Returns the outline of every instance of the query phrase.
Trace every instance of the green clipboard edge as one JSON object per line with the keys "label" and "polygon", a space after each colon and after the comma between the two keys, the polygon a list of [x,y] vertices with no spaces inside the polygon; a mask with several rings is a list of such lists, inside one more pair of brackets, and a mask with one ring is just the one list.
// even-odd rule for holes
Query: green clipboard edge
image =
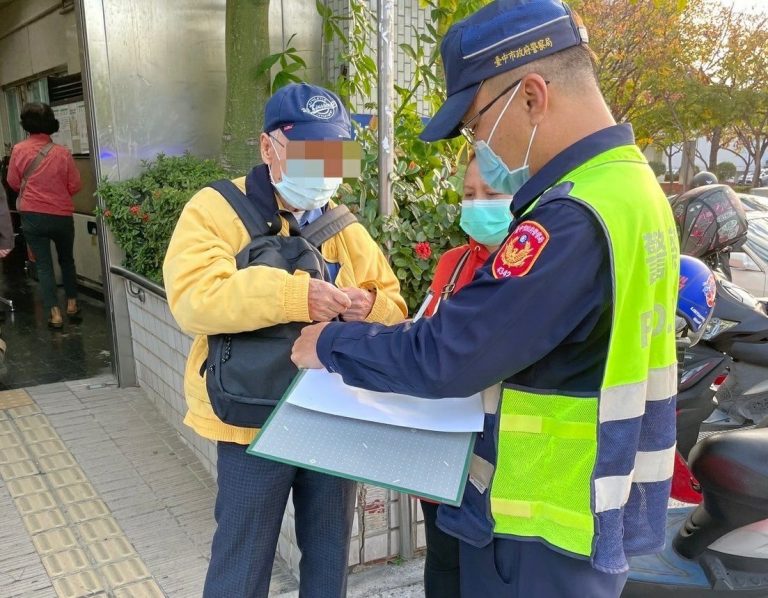
{"label": "green clipboard edge", "polygon": [[[255,456],[301,468],[356,481],[396,491],[415,495],[412,491],[390,484],[383,483],[358,476],[354,476],[318,467],[292,461],[288,459],[284,459],[262,453],[254,448],[256,442],[260,433],[268,427],[276,413],[287,399],[294,387],[308,370],[302,369],[295,377],[266,421],[255,438],[246,449],[246,453]],[[451,500],[424,493],[418,493],[419,497],[428,498],[443,504],[457,507],[461,504],[468,476],[468,472],[474,445],[476,433],[472,432],[469,444],[470,449],[467,453],[459,486],[457,497]]]}

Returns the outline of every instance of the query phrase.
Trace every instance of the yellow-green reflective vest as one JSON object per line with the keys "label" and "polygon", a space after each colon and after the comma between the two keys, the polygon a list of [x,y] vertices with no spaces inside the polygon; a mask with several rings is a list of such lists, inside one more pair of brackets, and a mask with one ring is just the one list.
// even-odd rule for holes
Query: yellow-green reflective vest
{"label": "yellow-green reflective vest", "polygon": [[[677,387],[674,325],[679,273],[678,242],[670,207],[643,155],[634,144],[606,151],[573,170],[559,182],[572,184],[569,195],[590,210],[602,227],[608,240],[613,286],[612,328],[602,384],[591,396],[572,396],[552,390],[506,386],[503,391],[498,427],[498,458],[491,490],[491,508],[497,536],[536,537],[561,550],[590,558],[598,569],[615,572],[627,569],[623,545],[624,531],[648,535],[646,549],[663,546],[664,517],[674,454],[674,401]],[[639,527],[643,517],[652,522],[652,530],[624,530],[626,525]],[[623,511],[632,493],[632,515],[628,522]],[[645,490],[654,504],[641,505]],[[655,497],[666,494],[662,503]]]}

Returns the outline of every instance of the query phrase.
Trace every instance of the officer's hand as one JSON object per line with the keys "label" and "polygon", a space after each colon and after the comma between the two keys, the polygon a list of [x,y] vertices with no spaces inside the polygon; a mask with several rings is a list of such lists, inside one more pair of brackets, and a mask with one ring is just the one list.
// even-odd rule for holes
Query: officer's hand
{"label": "officer's hand", "polygon": [[375,289],[369,290],[351,287],[339,289],[348,296],[351,301],[351,306],[343,315],[344,321],[363,321],[367,318],[371,311],[375,301],[376,295]]}
{"label": "officer's hand", "polygon": [[352,303],[348,296],[343,292],[331,284],[327,282],[315,279],[310,279],[309,283],[308,304],[309,314],[312,321],[319,322],[326,322],[331,320],[337,316],[343,314],[348,310]]}
{"label": "officer's hand", "polygon": [[3,258],[4,258],[13,250],[11,249],[0,249],[0,259]]}
{"label": "officer's hand", "polygon": [[323,365],[318,358],[316,350],[317,342],[320,335],[327,323],[322,323],[304,327],[299,338],[295,342],[292,349],[291,359],[298,368],[315,369],[322,369]]}

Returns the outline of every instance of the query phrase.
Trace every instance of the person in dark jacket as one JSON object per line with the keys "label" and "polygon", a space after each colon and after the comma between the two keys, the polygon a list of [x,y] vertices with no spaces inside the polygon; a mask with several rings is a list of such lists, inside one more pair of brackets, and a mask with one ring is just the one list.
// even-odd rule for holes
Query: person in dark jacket
{"label": "person in dark jacket", "polygon": [[482,177],[494,188],[513,195],[511,232],[473,280],[432,317],[394,326],[330,321],[304,327],[291,356],[298,368],[327,368],[352,386],[437,399],[483,392],[484,430],[476,436],[461,506],[440,505],[437,524],[460,541],[461,598],[571,597],[618,598],[627,579],[629,557],[662,551],[675,447],[676,350],[673,325],[679,280],[679,246],[671,209],[628,124],[617,125],[600,91],[585,30],[578,17],[562,0],[496,0],[450,28],[441,45],[448,98],[420,135],[426,142],[463,135],[473,146]]}

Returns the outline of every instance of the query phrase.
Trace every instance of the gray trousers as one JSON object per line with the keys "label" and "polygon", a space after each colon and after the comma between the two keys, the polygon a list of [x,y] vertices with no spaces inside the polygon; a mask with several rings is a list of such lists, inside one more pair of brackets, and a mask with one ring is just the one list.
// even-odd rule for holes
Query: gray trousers
{"label": "gray trousers", "polygon": [[343,598],[346,594],[349,546],[356,490],[355,482],[248,455],[243,445],[219,442],[217,446],[218,456],[218,492],[215,509],[217,525],[212,544],[212,553],[204,589],[204,598],[266,598],[284,510],[291,490],[295,509],[295,533],[300,552],[300,598]]}

